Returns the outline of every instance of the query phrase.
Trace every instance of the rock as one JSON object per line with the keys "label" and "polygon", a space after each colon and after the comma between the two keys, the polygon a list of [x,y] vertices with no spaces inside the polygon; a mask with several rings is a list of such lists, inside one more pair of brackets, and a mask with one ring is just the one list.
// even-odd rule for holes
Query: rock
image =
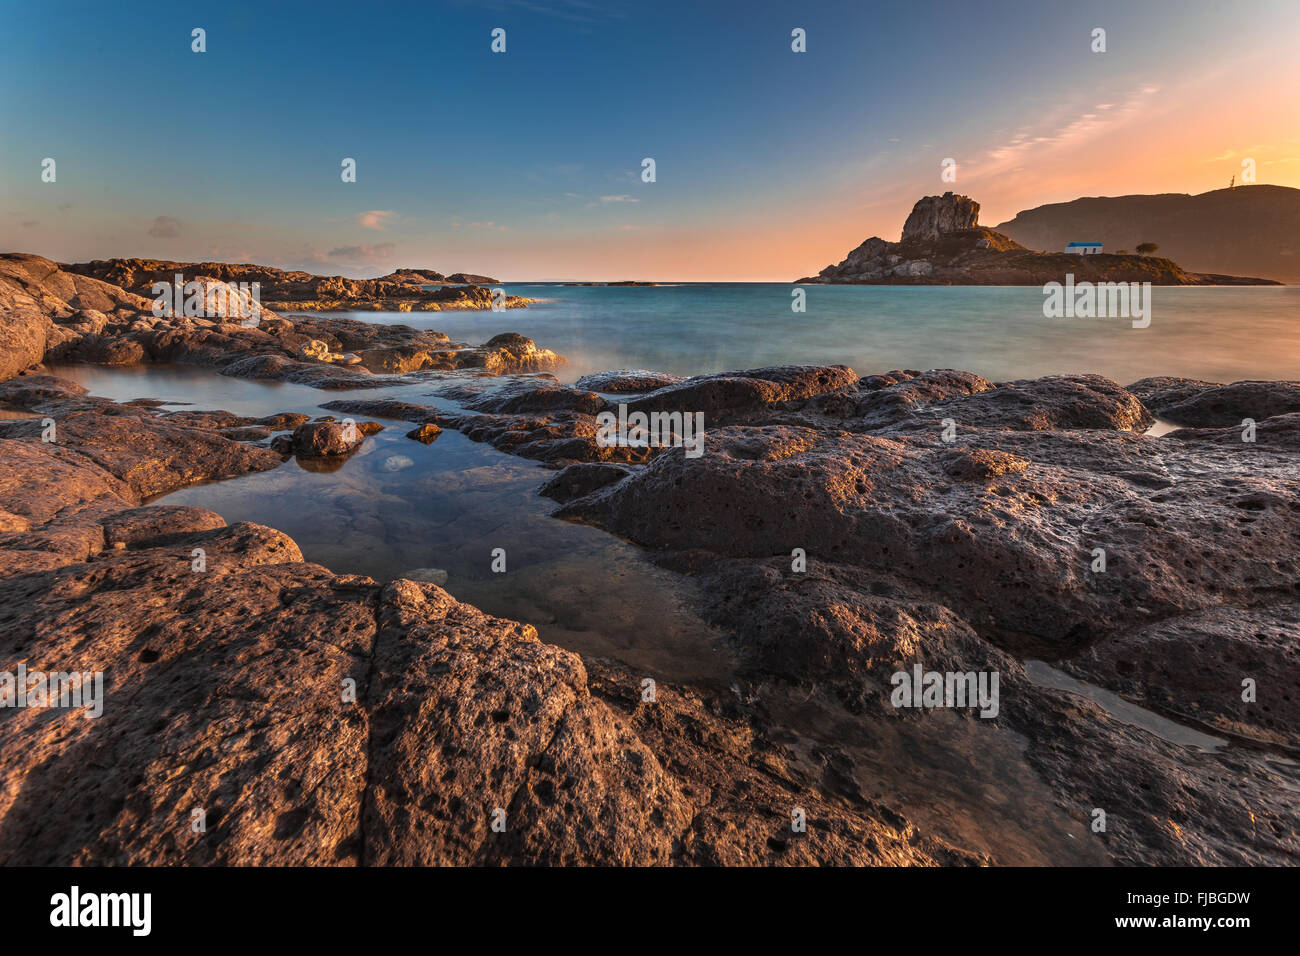
{"label": "rock", "polygon": [[606,401],[593,392],[560,384],[547,378],[528,377],[502,380],[486,380],[473,383],[458,383],[439,390],[438,395],[458,401],[471,410],[503,414],[533,413],[566,410],[592,416],[608,407]]}
{"label": "rock", "polygon": [[[1168,440],[1207,446],[1217,446],[1235,453],[1300,451],[1300,412],[1273,416],[1257,423],[1252,430],[1240,424],[1223,428],[1189,428],[1177,429],[1166,434],[1164,438]],[[1253,441],[1243,440],[1253,434]]]}
{"label": "rock", "polygon": [[[1300,742],[1292,634],[1300,620],[1300,467],[1286,436],[1300,432],[1296,412],[1261,420],[1254,445],[1227,447],[1214,428],[1157,440],[1134,430],[1149,415],[1133,393],[1097,376],[1056,376],[998,385],[968,373],[896,371],[862,378],[832,368],[747,371],[685,382],[731,422],[711,429],[703,457],[666,449],[637,463],[571,465],[546,485],[565,515],[624,535],[697,582],[700,612],[738,655],[732,690],[659,681],[653,704],[643,699],[643,670],[544,644],[532,626],[486,615],[436,586],[442,569],[420,568],[387,585],[309,564],[285,534],[192,508],[142,505],[142,498],[189,481],[247,473],[280,458],[221,436],[217,429],[256,427],[229,412],[114,404],[47,375],[0,382],[0,401],[24,409],[57,409],[58,444],[40,441],[40,419],[0,421],[0,661],[105,672],[104,714],[15,708],[0,725],[0,865],[651,865],[909,865],[1073,862],[1163,865],[1277,865],[1297,856],[1294,770],[1273,752]],[[540,383],[467,391],[467,400],[556,403],[546,410],[438,416],[505,449],[558,462],[587,448],[594,417],[572,408],[583,392]],[[1014,655],[1045,650],[1067,671],[1250,745],[1200,753],[1120,719],[1084,697],[1034,683]],[[889,703],[891,674],[910,665],[1001,676],[998,715],[901,710]],[[298,422],[292,439],[328,445],[346,423]],[[1092,807],[1110,807],[1111,828],[1090,834]],[[1258,680],[1258,707],[1240,699],[1242,675]],[[366,415],[382,403],[347,399],[337,410]],[[189,829],[191,808],[206,810],[207,833]],[[791,831],[791,808],[807,811],[807,833]],[[432,416],[431,407],[395,403],[389,410]],[[260,420],[266,429],[294,422],[285,414]],[[959,425],[948,442],[939,427],[947,416]]]}
{"label": "rock", "polygon": [[106,543],[115,547],[155,547],[165,545],[200,532],[224,528],[226,524],[219,514],[200,508],[157,505],[119,511],[100,520]]}
{"label": "rock", "polygon": [[[1300,682],[1300,659],[1291,640],[1300,624],[1300,604],[1288,602],[1255,608],[1215,608],[1138,627],[1092,647],[1064,664],[1070,673],[1120,693],[1146,707],[1207,726],[1208,730],[1292,748],[1300,744],[1300,699],[1290,692]],[[1259,699],[1252,704],[1243,700],[1243,681],[1247,678],[1255,683]],[[1211,666],[1193,667],[1179,666],[1188,660],[1214,662]]]}
{"label": "rock", "polygon": [[326,362],[332,361],[335,356],[330,350],[328,343],[313,339],[301,344],[299,348],[300,355],[305,358]]}
{"label": "rock", "polygon": [[1148,282],[1159,285],[1274,285],[1273,280],[1193,273],[1185,271],[1170,259],[1123,254],[1085,256],[1030,251],[1006,235],[977,225],[979,206],[973,199],[948,193],[923,198],[916,203],[903,228],[900,242],[892,243],[875,236],[864,241],[836,265],[827,266],[817,276],[798,279],[797,284],[1043,285],[1049,282],[1063,282],[1069,273],[1079,282]]}
{"label": "rock", "polygon": [[1010,453],[993,450],[974,448],[966,448],[947,452],[942,457],[942,466],[945,473],[954,478],[964,481],[985,481],[1022,471],[1031,463],[1026,459]]}
{"label": "rock", "polygon": [[400,577],[408,580],[433,584],[441,586],[446,584],[449,575],[445,570],[430,568],[420,568],[405,572]]}
{"label": "rock", "polygon": [[950,191],[940,196],[924,197],[915,204],[903,227],[900,242],[937,240],[943,236],[975,228],[978,222],[979,204],[966,196],[958,196]]}
{"label": "rock", "polygon": [[1129,387],[1158,417],[1175,424],[1196,427],[1218,427],[1239,426],[1247,418],[1259,421],[1273,416],[1300,412],[1300,381],[1269,382],[1243,381],[1227,385],[1191,379],[1161,377],[1143,379]]}
{"label": "rock", "polygon": [[737,416],[762,410],[775,403],[804,399],[850,386],[857,382],[858,375],[845,365],[832,366],[781,366],[693,377],[626,402],[629,411],[675,411],[685,413],[704,412],[706,428],[719,418],[729,420]]}
{"label": "rock", "polygon": [[594,392],[617,393],[639,393],[651,391],[681,382],[683,377],[655,371],[622,369],[620,370],[595,373],[580,377],[574,385],[578,388]]}
{"label": "rock", "polygon": [[[66,273],[93,278],[152,299],[152,284],[158,281],[172,283],[178,272],[188,281],[201,281],[209,295],[213,286],[257,282],[264,311],[310,310],[342,311],[369,310],[385,312],[454,309],[491,309],[493,295],[480,285],[492,283],[484,277],[458,274],[444,281],[484,280],[479,286],[446,286],[432,291],[425,286],[443,282],[441,274],[428,270],[404,269],[376,279],[350,279],[339,276],[322,276],[255,265],[209,262],[193,263],[143,259],[111,259],[62,266]],[[502,304],[505,308],[527,307],[530,300],[507,295]],[[229,314],[224,310],[207,314]]]}
{"label": "rock", "polygon": [[532,340],[517,333],[506,333],[492,337],[474,357],[481,360],[483,367],[492,374],[505,374],[511,372],[544,372],[565,364],[567,360],[552,351],[538,348]]}
{"label": "rock", "polygon": [[634,473],[632,468],[621,464],[606,462],[585,462],[569,465],[542,486],[538,493],[564,504],[624,479]]}
{"label": "rock", "polygon": [[329,421],[303,424],[294,429],[290,440],[292,452],[298,458],[320,458],[344,456],[349,455],[359,447],[365,434],[354,424],[348,424]]}
{"label": "rock", "polygon": [[15,262],[12,256],[0,257],[0,380],[11,378],[22,370],[41,362],[46,350],[47,341],[52,329],[52,324],[28,289],[30,283],[22,260]]}
{"label": "rock", "polygon": [[[80,411],[55,420],[56,445],[84,458],[125,482],[139,498],[150,497],[201,481],[242,475],[277,467],[283,460],[270,450],[252,447],[205,429],[185,427],[146,417],[107,414],[102,411]],[[39,440],[44,427],[39,419],[0,422],[0,437]]]}
{"label": "rock", "polygon": [[431,422],[426,422],[415,429],[407,433],[405,437],[419,441],[425,444],[429,444],[438,437],[442,430],[439,426]]}

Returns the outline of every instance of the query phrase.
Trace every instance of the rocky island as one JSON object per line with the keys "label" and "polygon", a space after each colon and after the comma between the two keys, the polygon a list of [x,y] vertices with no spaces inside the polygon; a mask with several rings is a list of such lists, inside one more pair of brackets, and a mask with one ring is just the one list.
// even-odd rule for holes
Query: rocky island
{"label": "rocky island", "polygon": [[[1300,616],[1300,383],[1145,379],[1126,386],[1090,373],[998,382],[955,369],[859,372],[842,365],[770,367],[684,378],[648,370],[603,372],[563,385],[552,373],[564,359],[511,332],[474,346],[406,327],[269,313],[253,328],[229,318],[153,317],[138,267],[64,268],[33,255],[0,256],[0,671],[102,669],[110,702],[101,718],[37,708],[0,710],[0,864],[298,864],[328,866],[451,864],[1288,864],[1300,854],[1298,661],[1293,642]],[[58,375],[57,363],[174,363],[355,393],[326,404],[333,411],[412,426],[412,442],[450,429],[546,466],[537,483],[565,519],[633,541],[660,567],[700,586],[699,618],[722,634],[739,662],[732,686],[663,682],[647,697],[644,673],[542,642],[532,624],[487,615],[432,582],[341,574],[306,560],[288,534],[198,508],[150,502],[171,490],[281,468],[291,457],[346,459],[382,427],[274,411],[258,416],[99,398]],[[891,679],[912,669],[999,674],[1002,699],[995,716],[892,706]],[[680,448],[608,447],[597,440],[597,415],[621,404],[634,411],[703,412],[707,453],[692,459]],[[944,199],[914,212],[904,242],[964,243],[975,234],[973,202]],[[386,385],[424,382],[441,403],[385,400]],[[901,752],[941,753],[926,779],[909,780]],[[876,271],[875,255],[853,259],[848,276]],[[1157,416],[1178,428],[1159,438],[1145,434]],[[192,808],[206,807],[206,832],[190,827]]]}
{"label": "rocky island", "polygon": [[1106,253],[1083,255],[1031,251],[1000,232],[978,225],[979,204],[969,197],[949,193],[919,199],[906,221],[898,243],[875,237],[867,239],[838,264],[825,267],[818,275],[795,280],[799,284],[990,285],[1043,285],[1073,274],[1079,282],[1148,282],[1154,285],[1279,285],[1275,280],[1187,272],[1170,259],[1152,256]]}

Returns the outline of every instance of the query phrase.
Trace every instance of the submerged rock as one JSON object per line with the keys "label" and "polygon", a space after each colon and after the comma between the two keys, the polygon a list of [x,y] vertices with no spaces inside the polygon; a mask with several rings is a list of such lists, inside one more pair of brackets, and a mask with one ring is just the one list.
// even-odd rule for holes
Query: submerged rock
{"label": "submerged rock", "polygon": [[431,422],[426,422],[406,434],[406,437],[420,442],[426,444],[430,444],[441,434],[442,430],[439,426]]}
{"label": "submerged rock", "polygon": [[287,447],[297,458],[323,458],[348,456],[360,446],[366,434],[360,425],[333,421],[309,422],[298,426],[287,440]]}

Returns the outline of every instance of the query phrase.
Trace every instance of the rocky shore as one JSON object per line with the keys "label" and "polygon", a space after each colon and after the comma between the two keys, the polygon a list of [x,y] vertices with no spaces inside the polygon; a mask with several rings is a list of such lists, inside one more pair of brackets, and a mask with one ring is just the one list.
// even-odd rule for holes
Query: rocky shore
{"label": "rocky shore", "polygon": [[[299,271],[286,271],[258,265],[209,262],[196,263],[137,259],[111,259],[59,266],[64,271],[101,280],[139,296],[151,298],[154,282],[171,283],[177,273],[188,281],[195,278],[226,283],[257,282],[266,308],[279,311],[372,311],[395,312],[492,309],[493,293],[485,286],[497,285],[497,280],[486,276],[458,273],[447,276],[432,270],[402,269],[376,279],[356,280],[338,276],[321,276]],[[530,300],[516,296],[504,296],[500,308],[526,308]],[[440,283],[440,289],[425,288]]]}
{"label": "rocky shore", "polygon": [[[900,370],[864,376],[845,366],[766,368],[684,379],[645,370],[608,372],[565,386],[549,374],[563,359],[509,332],[473,347],[410,328],[271,314],[254,329],[229,321],[155,320],[129,289],[29,256],[0,256],[0,409],[0,537],[0,670],[103,670],[108,704],[102,717],[38,707],[0,709],[0,864],[874,864],[1288,864],[1297,861],[1300,654],[1300,384],[1147,379],[1125,387],[1094,374],[994,383],[968,372]],[[645,674],[541,642],[530,624],[488,616],[432,583],[337,574],[307,560],[283,532],[152,499],[183,486],[277,468],[287,459],[341,461],[381,427],[373,418],[407,422],[417,442],[446,427],[552,469],[540,492],[557,501],[557,518],[593,525],[638,544],[659,564],[701,584],[700,617],[726,635],[742,668],[733,688],[644,683]],[[40,365],[68,361],[122,364],[167,360],[332,389],[378,388],[419,378],[459,409],[351,396],[326,404],[353,423],[280,412],[254,417],[97,398]],[[891,675],[913,668],[1000,675],[998,714],[892,706]],[[705,414],[705,452],[598,442],[598,415],[622,404],[633,410]],[[1220,743],[1190,747],[1079,694],[1045,685],[1026,662],[1040,661]],[[970,756],[949,787],[895,780],[887,742],[922,750],[952,739]],[[1009,795],[984,779],[1035,797],[1040,819],[1020,819]],[[1143,434],[1156,418],[1182,427],[1160,438]]]}
{"label": "rocky shore", "polygon": [[[199,278],[205,292],[205,316],[154,315],[153,299],[36,256],[0,254],[0,306],[6,317],[0,328],[0,381],[36,363],[84,363],[112,366],[165,362],[210,366],[230,376],[278,379],[322,388],[354,387],[357,382],[382,384],[371,372],[405,373],[425,369],[468,369],[490,374],[553,369],[565,361],[550,350],[539,350],[530,339],[512,333],[496,336],[479,346],[451,342],[444,333],[323,316],[279,316],[266,302],[251,319],[247,301],[227,299],[228,278]],[[132,272],[123,278],[148,291],[152,278]],[[161,281],[171,282],[164,273],[183,264],[166,263]],[[248,277],[247,267],[227,267],[239,276]],[[110,260],[113,264],[139,260]]]}

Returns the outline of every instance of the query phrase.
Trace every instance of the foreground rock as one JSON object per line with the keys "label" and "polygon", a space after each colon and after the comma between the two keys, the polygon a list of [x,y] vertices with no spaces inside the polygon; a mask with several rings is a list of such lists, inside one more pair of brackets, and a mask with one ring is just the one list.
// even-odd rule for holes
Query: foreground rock
{"label": "foreground rock", "polygon": [[1245,419],[1256,420],[1300,411],[1300,381],[1278,382],[1244,381],[1227,385],[1184,378],[1158,377],[1144,379],[1129,386],[1129,390],[1159,417],[1175,424],[1202,428],[1241,425]]}
{"label": "foreground rock", "polygon": [[[670,386],[636,407],[669,407],[668,395],[690,396],[716,416],[700,457],[661,448],[644,463],[569,463],[542,491],[562,503],[558,515],[610,530],[651,550],[662,564],[696,576],[705,588],[704,618],[730,632],[752,679],[828,691],[853,712],[889,721],[907,718],[889,705],[891,675],[917,662],[942,672],[999,672],[1004,705],[996,723],[1028,738],[1027,757],[1053,789],[1062,812],[1087,815],[1100,806],[1126,821],[1103,840],[1114,860],[1145,863],[1280,862],[1296,852],[1292,774],[1266,748],[1294,746],[1300,715],[1287,701],[1300,677],[1291,629],[1300,572],[1300,414],[1284,414],[1288,382],[1241,390],[1239,413],[1258,419],[1254,442],[1242,442],[1240,428],[1186,429],[1158,439],[1141,434],[1154,420],[1137,395],[1100,376],[1078,375],[996,384],[967,373],[896,371],[845,382],[829,369],[789,380],[825,384],[770,395],[738,390],[730,381],[779,380],[787,373],[736,373]],[[1217,753],[1196,752],[1120,720],[1094,704],[1029,681],[1017,656],[1050,657],[1067,670],[1188,723],[1252,743]],[[1242,700],[1247,677],[1260,696]]]}
{"label": "foreground rock", "polygon": [[[711,706],[665,685],[653,708],[640,701],[640,678],[601,664],[597,688],[577,655],[540,642],[532,626],[489,617],[431,584],[400,580],[385,585],[304,562],[295,542],[269,527],[225,522],[201,508],[139,506],[167,475],[172,483],[219,477],[262,462],[262,452],[225,439],[204,443],[191,434],[205,429],[153,421],[147,408],[101,405],[72,413],[78,421],[129,425],[148,440],[106,444],[117,433],[87,425],[79,444],[44,443],[19,421],[0,440],[0,670],[103,672],[102,710],[19,707],[0,720],[0,865],[760,864],[765,863],[919,864],[983,862],[982,858],[920,833],[899,814],[872,802],[835,797],[734,708]],[[27,383],[26,401],[93,401],[48,381]],[[165,444],[191,460],[186,469],[158,464]],[[808,816],[807,833],[790,832],[795,806]],[[242,463],[226,445],[247,449]]]}

